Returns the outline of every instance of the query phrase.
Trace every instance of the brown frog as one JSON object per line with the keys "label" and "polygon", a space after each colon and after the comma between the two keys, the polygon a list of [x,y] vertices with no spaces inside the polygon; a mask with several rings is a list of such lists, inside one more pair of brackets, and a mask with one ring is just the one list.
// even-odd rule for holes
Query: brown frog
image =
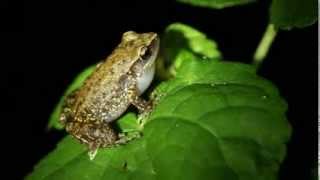
{"label": "brown frog", "polygon": [[104,147],[108,147],[119,143],[121,140],[116,132],[111,128],[110,123],[116,120],[121,116],[132,103],[141,113],[151,109],[151,103],[139,97],[150,85],[154,75],[155,67],[155,61],[158,53],[159,45],[159,39],[156,33],[137,33],[132,31],[128,31],[123,34],[121,42],[105,60],[99,63],[93,73],[87,78],[82,86],[70,94],[65,100],[63,110],[60,117],[60,121],[64,126],[67,132],[77,139],[82,143],[88,146],[90,159],[93,159],[99,148]]}

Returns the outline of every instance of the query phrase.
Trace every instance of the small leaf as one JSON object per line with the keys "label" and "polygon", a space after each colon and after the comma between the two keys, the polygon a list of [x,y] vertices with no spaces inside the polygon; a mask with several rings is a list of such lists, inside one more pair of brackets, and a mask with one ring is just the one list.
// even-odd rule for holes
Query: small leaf
{"label": "small leaf", "polygon": [[273,0],[272,3],[270,12],[271,14],[271,23],[275,25],[277,28],[286,29],[290,29],[294,27],[299,27],[299,28],[303,27],[308,26],[316,22],[318,18],[318,8],[317,1],[315,0]]}
{"label": "small leaf", "polygon": [[[176,60],[176,56],[182,51],[188,51],[200,57],[215,59],[221,58],[221,54],[218,49],[217,45],[215,41],[207,38],[205,34],[187,25],[179,23],[175,23],[168,26],[165,31],[165,35],[162,39],[162,49],[165,53],[163,55],[167,61],[171,61]],[[177,65],[179,63],[176,61]]]}
{"label": "small leaf", "polygon": [[256,1],[254,0],[177,0],[177,1],[185,3],[196,6],[212,8],[219,9],[234,6],[250,3]]}

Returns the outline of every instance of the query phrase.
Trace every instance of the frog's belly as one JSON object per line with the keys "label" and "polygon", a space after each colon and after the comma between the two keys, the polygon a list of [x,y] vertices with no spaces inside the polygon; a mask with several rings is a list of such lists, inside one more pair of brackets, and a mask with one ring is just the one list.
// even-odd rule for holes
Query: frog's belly
{"label": "frog's belly", "polygon": [[[108,108],[102,108],[100,113],[105,115],[102,117],[103,121],[107,122],[111,122],[119,118],[127,109],[131,103],[131,102],[128,96],[128,92],[127,91],[123,91],[123,93],[119,94],[114,100],[110,100],[103,106],[99,106],[102,107],[110,107]],[[150,67],[145,69],[142,73],[140,77],[137,77],[137,83],[138,93],[140,93],[136,95],[141,95],[150,85],[153,79],[155,71],[155,66],[154,64]],[[131,86],[133,82],[129,82],[130,83],[126,86]],[[120,91],[122,90],[117,90]]]}

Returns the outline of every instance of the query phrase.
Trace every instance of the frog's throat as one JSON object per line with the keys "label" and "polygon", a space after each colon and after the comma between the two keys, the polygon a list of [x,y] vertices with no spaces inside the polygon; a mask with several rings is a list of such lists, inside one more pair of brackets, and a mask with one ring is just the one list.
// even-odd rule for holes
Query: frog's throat
{"label": "frog's throat", "polygon": [[151,65],[152,66],[144,69],[144,70],[138,78],[137,76],[137,86],[140,94],[142,94],[150,85],[153,79],[155,72],[155,63]]}

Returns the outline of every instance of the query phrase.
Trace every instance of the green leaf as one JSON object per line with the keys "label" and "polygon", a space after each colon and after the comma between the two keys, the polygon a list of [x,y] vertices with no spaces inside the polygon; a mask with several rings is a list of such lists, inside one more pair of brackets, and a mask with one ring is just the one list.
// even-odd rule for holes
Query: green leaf
{"label": "green leaf", "polygon": [[[285,117],[287,106],[286,102],[281,98],[277,89],[268,81],[256,75],[254,67],[238,63],[220,61],[210,58],[204,58],[190,50],[184,49],[176,53],[176,58],[172,60],[175,65],[178,61],[180,66],[176,66],[176,77],[161,83],[152,94],[157,98],[157,104],[149,116],[145,125],[142,130],[143,136],[124,145],[100,150],[94,160],[90,162],[85,146],[80,144],[74,139],[68,136],[59,143],[57,148],[41,161],[35,168],[34,172],[27,176],[27,180],[60,179],[76,180],[87,179],[164,179],[173,180],[178,178],[188,180],[202,179],[229,180],[276,180],[279,167],[285,156],[286,146],[292,130]],[[135,114],[127,114],[120,119],[117,123],[122,132],[137,129]]]}
{"label": "green leaf", "polygon": [[206,7],[210,8],[219,9],[227,7],[235,6],[250,3],[256,1],[254,0],[178,0],[176,1],[181,2],[189,4],[195,6]]}
{"label": "green leaf", "polygon": [[208,39],[205,34],[187,25],[180,23],[175,23],[168,26],[165,31],[165,35],[162,39],[162,47],[166,53],[164,55],[166,59],[175,60],[176,55],[179,54],[180,51],[185,50],[189,51],[199,56],[214,59],[221,58],[221,54],[218,49],[216,42],[212,39]]}
{"label": "green leaf", "polygon": [[271,23],[275,25],[277,28],[286,29],[290,29],[294,27],[299,27],[299,28],[303,27],[308,26],[316,22],[318,18],[318,5],[316,0],[273,0],[272,3],[270,12],[271,16]]}
{"label": "green leaf", "polygon": [[[186,51],[190,52],[193,55],[201,57],[207,59],[214,59],[216,60],[221,59],[222,56],[215,41],[211,39],[207,38],[207,36],[201,32],[187,25],[180,23],[174,23],[166,27],[165,34],[162,38],[161,42],[161,50],[166,53],[162,53],[162,57],[165,62],[163,63],[168,67],[169,73],[167,74],[175,75],[176,68],[178,68],[183,60],[183,58],[178,58],[181,52]],[[166,73],[165,70],[162,70]],[[168,75],[161,75],[166,76]]]}
{"label": "green leaf", "polygon": [[64,98],[73,91],[80,87],[84,81],[93,71],[95,67],[96,66],[91,66],[87,68],[76,77],[71,84],[67,89],[63,96],[61,98],[56,106],[53,111],[49,119],[48,128],[52,128],[61,129],[63,128],[61,124],[59,122],[59,117],[62,109]]}

